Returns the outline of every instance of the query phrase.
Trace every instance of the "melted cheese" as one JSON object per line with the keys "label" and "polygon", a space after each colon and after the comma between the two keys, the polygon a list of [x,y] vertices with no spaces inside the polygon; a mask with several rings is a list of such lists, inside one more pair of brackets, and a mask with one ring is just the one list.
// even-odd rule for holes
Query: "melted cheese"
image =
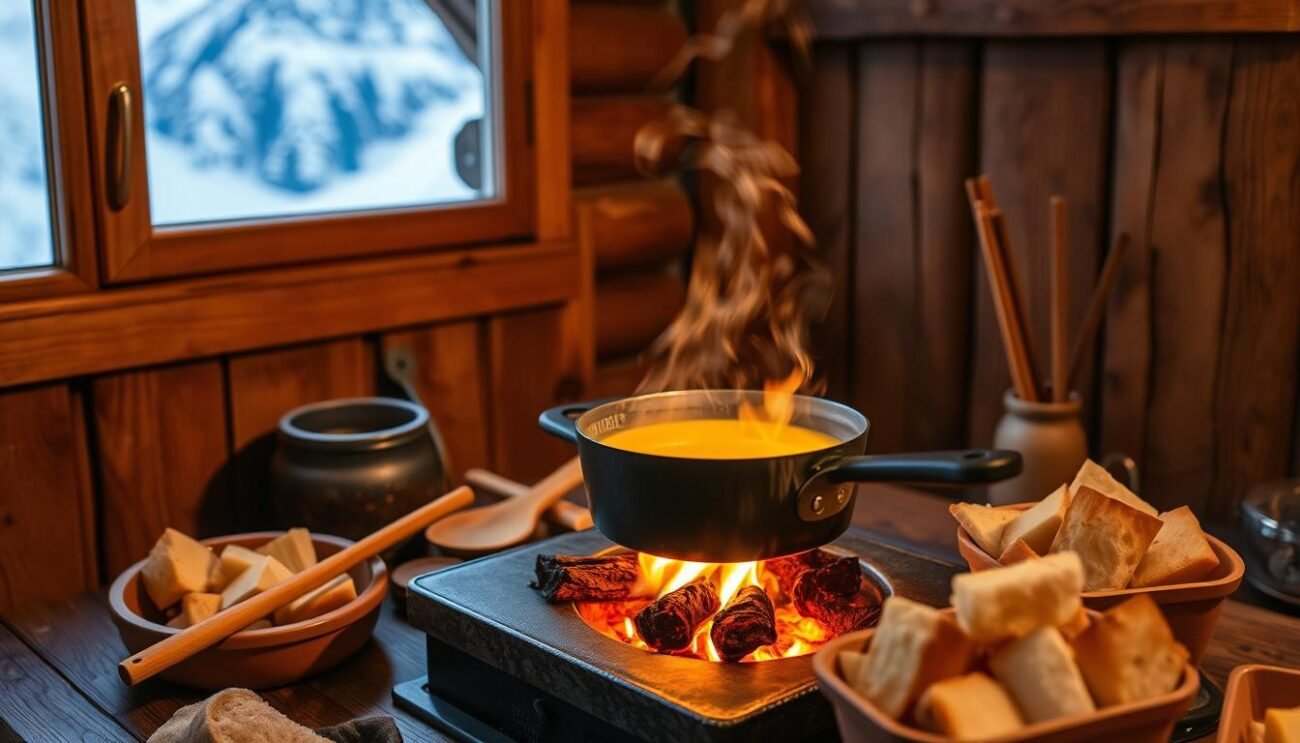
{"label": "melted cheese", "polygon": [[694,419],[644,425],[615,432],[601,440],[603,444],[628,451],[664,456],[700,459],[750,459],[799,454],[831,447],[841,442],[829,435],[803,427],[763,422],[720,419]]}

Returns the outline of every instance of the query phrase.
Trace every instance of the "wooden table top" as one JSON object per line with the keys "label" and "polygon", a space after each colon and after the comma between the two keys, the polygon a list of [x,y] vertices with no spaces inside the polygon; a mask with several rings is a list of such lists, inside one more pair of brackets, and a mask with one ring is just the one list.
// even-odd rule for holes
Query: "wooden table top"
{"label": "wooden table top", "polygon": [[[154,680],[132,690],[119,681],[115,666],[126,654],[112,625],[103,591],[58,603],[26,608],[6,615],[0,628],[0,741],[66,739],[120,741],[143,740],[178,708],[203,698],[205,694]],[[384,608],[373,642],[337,669],[300,684],[262,693],[271,704],[301,723],[314,727],[329,726],[352,718],[383,714],[395,718],[407,742],[442,741],[448,738],[392,705],[391,687],[424,674],[424,635],[406,625],[398,608],[390,601]],[[884,486],[861,487],[854,522],[889,542],[957,563],[953,524],[946,512],[947,501],[921,492]],[[1221,685],[1233,667],[1243,663],[1266,663],[1300,667],[1300,619],[1231,600],[1225,606],[1203,664],[1208,675]]]}

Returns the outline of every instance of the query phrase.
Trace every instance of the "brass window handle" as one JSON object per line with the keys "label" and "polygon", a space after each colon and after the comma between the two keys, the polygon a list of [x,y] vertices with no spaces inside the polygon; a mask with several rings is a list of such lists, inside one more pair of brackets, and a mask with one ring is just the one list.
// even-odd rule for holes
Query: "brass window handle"
{"label": "brass window handle", "polygon": [[124,82],[114,86],[108,96],[108,114],[106,132],[106,188],[108,204],[112,211],[120,211],[128,205],[131,196],[133,113],[131,88]]}

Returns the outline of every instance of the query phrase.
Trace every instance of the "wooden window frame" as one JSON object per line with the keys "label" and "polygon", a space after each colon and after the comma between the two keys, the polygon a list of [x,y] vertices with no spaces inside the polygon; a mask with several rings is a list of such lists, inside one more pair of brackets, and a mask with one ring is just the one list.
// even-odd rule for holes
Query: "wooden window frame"
{"label": "wooden window frame", "polygon": [[55,0],[37,0],[34,5],[42,96],[50,215],[54,246],[54,265],[0,271],[0,303],[89,291],[96,285],[96,259],[90,185],[85,175],[89,167],[89,154],[84,125],[86,114],[81,62],[80,20],[75,6]]}
{"label": "wooden window frame", "polygon": [[[101,230],[101,278],[107,285],[416,250],[441,249],[537,236],[538,183],[533,120],[537,93],[548,85],[539,79],[541,54],[533,40],[537,4],[548,0],[497,0],[497,80],[495,84],[501,156],[503,160],[503,197],[489,201],[447,205],[232,222],[221,224],[154,228],[150,215],[139,41],[134,0],[81,0],[86,26],[86,71],[92,104],[94,207]],[[133,92],[131,199],[120,212],[109,208],[105,185],[109,95],[113,88],[124,81]]]}

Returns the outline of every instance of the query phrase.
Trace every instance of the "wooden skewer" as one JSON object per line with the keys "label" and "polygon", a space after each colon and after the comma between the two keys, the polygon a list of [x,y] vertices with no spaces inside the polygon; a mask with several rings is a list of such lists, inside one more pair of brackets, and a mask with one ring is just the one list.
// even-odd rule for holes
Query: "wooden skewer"
{"label": "wooden skewer", "polygon": [[1097,284],[1090,299],[1084,321],[1071,352],[1067,381],[1070,388],[1075,385],[1082,370],[1087,352],[1092,343],[1104,314],[1109,296],[1114,286],[1123,257],[1129,245],[1129,237],[1127,233],[1120,233],[1107,257]]}
{"label": "wooden skewer", "polygon": [[[476,490],[495,494],[501,497],[510,498],[522,497],[529,494],[531,490],[528,486],[487,470],[479,469],[469,469],[464,474],[464,480]],[[590,510],[567,500],[560,500],[549,508],[546,515],[548,519],[572,531],[580,531],[593,527],[593,522]]]}
{"label": "wooden skewer", "polygon": [[1019,336],[1008,287],[1005,269],[996,248],[991,216],[987,207],[982,201],[976,201],[974,205],[978,237],[986,267],[993,296],[995,311],[1012,380],[1017,396],[1026,401],[1037,401],[1037,395],[1024,353],[1023,341]]}
{"label": "wooden skewer", "polygon": [[1067,268],[1068,252],[1068,208],[1066,198],[1054,195],[1050,198],[1051,254],[1050,330],[1052,402],[1064,402],[1069,397],[1069,383],[1067,377],[1066,339],[1067,335],[1067,294],[1068,272]]}
{"label": "wooden skewer", "polygon": [[473,502],[473,494],[470,488],[462,486],[380,529],[347,548],[332,555],[266,591],[219,613],[208,619],[167,638],[122,661],[118,667],[119,675],[126,684],[134,686],[216,644],[299,597],[317,588],[361,562],[375,556],[419,532],[431,523],[453,512],[470,506]]}

